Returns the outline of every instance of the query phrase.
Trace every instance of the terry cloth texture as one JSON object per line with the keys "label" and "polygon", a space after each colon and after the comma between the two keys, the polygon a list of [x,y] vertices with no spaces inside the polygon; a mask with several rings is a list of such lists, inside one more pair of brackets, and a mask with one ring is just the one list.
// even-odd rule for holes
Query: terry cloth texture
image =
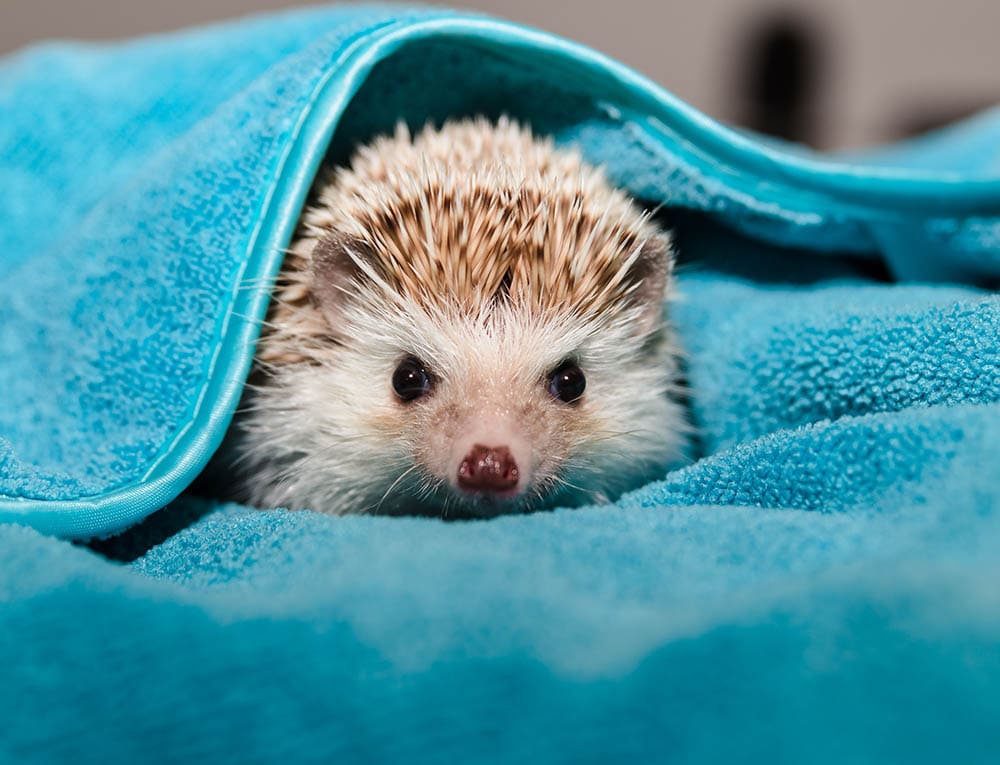
{"label": "terry cloth texture", "polygon": [[[354,6],[298,11],[116,45],[57,44],[31,49],[0,62],[0,640],[0,758],[19,762],[532,761],[996,762],[1000,747],[1000,366],[1000,250],[1000,112],[989,113],[941,134],[850,161],[761,142],[720,126],[621,66],[575,44],[506,23],[449,12]],[[240,396],[273,277],[318,166],[405,118],[410,124],[472,114],[510,114],[605,165],[613,181],[666,212],[685,260],[679,301],[670,308],[685,347],[691,416],[699,435],[690,463],[606,506],[468,523],[255,511],[182,495],[218,445]],[[105,537],[164,509],[128,535],[83,548],[64,540]]]}

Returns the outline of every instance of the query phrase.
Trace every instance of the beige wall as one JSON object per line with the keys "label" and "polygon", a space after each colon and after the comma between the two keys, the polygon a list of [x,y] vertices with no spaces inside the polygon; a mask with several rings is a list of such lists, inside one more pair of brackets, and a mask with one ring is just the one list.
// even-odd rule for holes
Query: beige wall
{"label": "beige wall", "polygon": [[[637,0],[589,0],[580,3],[545,0],[456,0],[461,4],[571,37],[602,50],[636,68],[711,115],[728,121],[736,118],[734,92],[737,63],[732,55],[742,30],[765,11],[786,7],[816,20],[830,42],[831,66],[823,103],[822,142],[828,145],[857,145],[885,139],[899,115],[932,101],[946,109],[1000,100],[1000,0],[676,0],[672,3]],[[157,31],[289,5],[277,0],[0,0],[0,53],[39,39],[53,37],[110,38]]]}

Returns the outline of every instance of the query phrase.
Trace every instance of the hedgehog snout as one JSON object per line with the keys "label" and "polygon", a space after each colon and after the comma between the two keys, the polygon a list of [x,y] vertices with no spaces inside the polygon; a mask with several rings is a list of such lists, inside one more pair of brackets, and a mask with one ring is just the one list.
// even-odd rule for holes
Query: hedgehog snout
{"label": "hedgehog snout", "polygon": [[501,498],[509,498],[521,494],[530,482],[531,454],[527,442],[518,431],[502,422],[484,422],[467,430],[463,437],[456,439],[452,452],[452,484],[464,493]]}
{"label": "hedgehog snout", "polygon": [[496,493],[502,495],[516,488],[520,475],[516,460],[507,446],[489,447],[479,444],[475,444],[459,465],[457,476],[458,486],[463,490],[476,493]]}

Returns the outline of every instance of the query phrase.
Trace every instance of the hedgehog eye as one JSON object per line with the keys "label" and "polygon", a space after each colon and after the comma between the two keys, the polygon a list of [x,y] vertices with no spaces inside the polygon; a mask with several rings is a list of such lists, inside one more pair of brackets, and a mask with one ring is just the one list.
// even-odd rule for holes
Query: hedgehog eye
{"label": "hedgehog eye", "polygon": [[392,378],[392,386],[398,398],[404,402],[410,402],[424,395],[430,391],[432,384],[432,377],[422,362],[414,356],[407,356],[396,368]]}
{"label": "hedgehog eye", "polygon": [[574,361],[567,359],[548,375],[548,390],[553,397],[567,404],[577,403],[583,394],[586,386],[586,379],[584,373]]}

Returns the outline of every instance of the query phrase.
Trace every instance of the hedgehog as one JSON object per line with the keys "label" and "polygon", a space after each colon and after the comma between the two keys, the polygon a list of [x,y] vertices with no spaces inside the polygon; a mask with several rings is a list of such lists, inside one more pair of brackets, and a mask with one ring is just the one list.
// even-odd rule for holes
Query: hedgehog
{"label": "hedgehog", "polygon": [[511,119],[468,118],[430,125],[413,135],[405,124],[357,149],[349,164],[323,167],[286,256],[257,348],[254,372],[234,428],[231,450],[243,500],[253,505],[334,513],[428,514],[444,518],[471,518],[609,501],[638,482],[662,475],[678,457],[685,426],[677,396],[678,348],[665,308],[674,291],[674,262],[670,236],[641,207],[573,149],[562,148]]}

